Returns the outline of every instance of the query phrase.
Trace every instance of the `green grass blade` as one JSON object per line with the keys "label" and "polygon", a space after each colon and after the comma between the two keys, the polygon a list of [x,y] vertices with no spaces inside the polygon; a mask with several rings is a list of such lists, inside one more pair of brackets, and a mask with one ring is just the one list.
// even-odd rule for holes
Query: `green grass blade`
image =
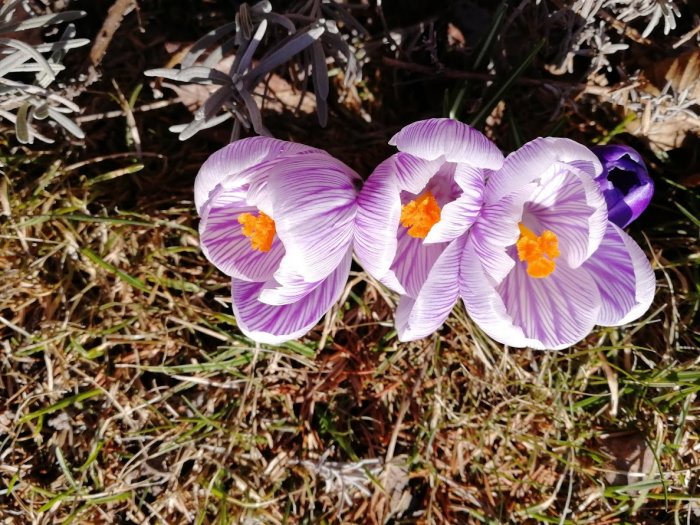
{"label": "green grass blade", "polygon": [[539,52],[545,44],[545,40],[541,39],[538,43],[523,61],[506,80],[503,84],[500,85],[490,99],[485,103],[475,117],[470,121],[470,125],[477,128],[487,117],[512,85],[523,73],[530,65]]}
{"label": "green grass blade", "polygon": [[105,261],[100,257],[89,249],[87,248],[83,248],[79,251],[91,260],[96,264],[109,272],[114,274],[119,278],[136,288],[147,293],[151,293],[151,289],[144,283],[140,280],[131,276],[113,265]]}

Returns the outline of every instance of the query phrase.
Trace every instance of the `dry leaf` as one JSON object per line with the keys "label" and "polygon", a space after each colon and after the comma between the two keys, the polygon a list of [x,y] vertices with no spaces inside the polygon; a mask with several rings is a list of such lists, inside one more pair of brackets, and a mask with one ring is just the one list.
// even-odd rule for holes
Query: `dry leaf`
{"label": "dry leaf", "polygon": [[316,101],[314,93],[307,91],[302,100],[302,92],[294,88],[292,84],[277,74],[272,74],[268,83],[268,88],[269,92],[264,104],[264,109],[281,112],[284,110],[295,110],[298,108],[301,113],[310,114],[315,111]]}
{"label": "dry leaf", "polygon": [[669,82],[676,93],[680,93],[686,90],[689,90],[688,96],[696,101],[700,101],[700,49],[695,49],[684,53],[677,57],[655,62],[645,69],[644,76],[652,83],[647,89],[656,89],[659,95]]}
{"label": "dry leaf", "polygon": [[649,141],[653,149],[659,150],[665,152],[680,147],[688,134],[700,132],[700,118],[684,113],[679,112],[661,122],[650,123],[646,128],[643,120],[635,119],[626,126],[626,130],[633,135],[646,137]]}
{"label": "dry leaf", "polygon": [[626,127],[627,131],[634,135],[646,137],[653,149],[663,152],[680,147],[688,134],[700,132],[700,118],[691,107],[700,102],[700,50],[691,50],[679,56],[650,64],[641,75],[640,83],[647,98],[645,109],[641,117],[630,122]]}
{"label": "dry leaf", "polygon": [[407,468],[403,465],[396,463],[397,458],[394,458],[394,462],[386,464],[384,469],[379,478],[382,489],[376,489],[372,497],[371,508],[378,523],[386,523],[389,519],[400,515],[408,509],[413,496],[408,488],[409,478]]}
{"label": "dry leaf", "polygon": [[611,457],[605,477],[606,481],[612,485],[627,485],[641,482],[649,478],[652,474],[655,462],[653,453],[642,433],[634,431],[614,434],[603,441],[602,450]]}

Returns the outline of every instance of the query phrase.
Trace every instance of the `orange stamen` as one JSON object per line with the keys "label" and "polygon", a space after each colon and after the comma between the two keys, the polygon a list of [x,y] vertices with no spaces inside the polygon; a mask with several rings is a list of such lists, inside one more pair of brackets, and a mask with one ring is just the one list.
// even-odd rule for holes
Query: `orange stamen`
{"label": "orange stamen", "polygon": [[402,206],[400,221],[401,225],[409,229],[407,233],[414,238],[425,238],[434,224],[440,221],[441,209],[434,196],[429,190],[422,194],[422,195]]}
{"label": "orange stamen", "polygon": [[516,244],[519,260],[527,262],[527,274],[534,278],[543,278],[549,276],[554,270],[556,265],[554,259],[560,256],[558,245],[558,239],[555,233],[549,230],[545,230],[539,237],[533,232],[521,223],[519,225],[521,235]]}
{"label": "orange stamen", "polygon": [[257,216],[250,213],[244,213],[238,216],[238,221],[242,226],[242,233],[251,240],[251,245],[254,250],[265,252],[270,251],[275,234],[275,224],[274,220],[264,213],[261,210]]}

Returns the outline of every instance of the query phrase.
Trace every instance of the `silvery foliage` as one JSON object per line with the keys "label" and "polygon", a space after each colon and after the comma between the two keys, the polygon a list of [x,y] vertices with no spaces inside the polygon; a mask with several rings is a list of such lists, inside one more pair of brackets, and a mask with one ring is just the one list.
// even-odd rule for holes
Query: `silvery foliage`
{"label": "silvery foliage", "polygon": [[32,144],[35,139],[52,144],[52,139],[39,132],[35,127],[36,121],[45,121],[51,125],[59,125],[78,138],[84,138],[83,130],[66,115],[80,111],[79,107],[57,91],[49,88],[64,67],[61,63],[68,50],[88,44],[89,39],[75,39],[75,25],[68,23],[57,42],[36,44],[28,43],[26,36],[29,30],[45,29],[51,26],[73,21],[86,15],[83,11],[71,11],[42,15],[35,15],[24,0],[4,0],[0,8],[0,120],[10,121],[14,126],[18,142]]}
{"label": "silvery foliage", "polygon": [[676,26],[676,18],[680,18],[680,12],[673,0],[611,0],[612,8],[621,21],[625,22],[629,22],[639,17],[643,17],[649,19],[646,27],[642,34],[643,38],[649,36],[663,17],[664,25],[664,34],[669,34]]}
{"label": "silvery foliage", "polygon": [[628,48],[628,44],[620,41],[619,32],[599,16],[604,12],[627,24],[639,19],[647,23],[641,36],[646,38],[658,25],[663,20],[664,34],[669,34],[676,26],[676,19],[680,17],[680,11],[676,3],[680,0],[575,0],[566,2],[566,6],[552,14],[552,20],[562,20],[567,32],[562,41],[560,54],[557,58],[554,70],[560,72],[573,72],[573,60],[576,55],[590,56],[592,60],[590,71],[593,75],[603,69],[610,69],[609,55]]}
{"label": "silvery foliage", "polygon": [[[216,87],[190,123],[172,126],[170,130],[179,134],[180,140],[186,140],[201,130],[210,128],[230,119],[234,119],[233,137],[237,139],[242,128],[251,128],[260,135],[270,135],[262,121],[261,113],[253,95],[271,72],[280,66],[294,62],[302,78],[292,80],[305,92],[310,76],[313,84],[319,123],[324,127],[328,117],[327,100],[329,89],[327,57],[332,57],[335,63],[344,66],[344,81],[348,86],[361,77],[361,66],[348,37],[341,34],[337,22],[351,35],[358,37],[366,35],[366,31],[352,16],[347,7],[333,0],[306,0],[282,14],[273,12],[271,2],[264,0],[252,5],[242,4],[233,22],[214,29],[194,43],[176,68],[147,69],[146,76],[160,77],[183,83]],[[223,59],[232,54],[236,57],[226,73],[216,67]],[[253,63],[253,57],[265,38],[269,48]],[[277,33],[270,30],[276,25],[287,35],[275,41]]]}

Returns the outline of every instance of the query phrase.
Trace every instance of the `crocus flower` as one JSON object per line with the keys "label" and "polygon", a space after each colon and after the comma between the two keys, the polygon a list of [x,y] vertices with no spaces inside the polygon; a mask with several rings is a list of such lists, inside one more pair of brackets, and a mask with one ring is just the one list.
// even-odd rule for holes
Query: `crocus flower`
{"label": "crocus flower", "polygon": [[603,171],[596,179],[604,195],[608,208],[609,220],[621,227],[625,227],[637,218],[647,207],[653,195],[654,189],[653,181],[649,175],[641,155],[631,147],[620,145],[605,145],[591,148],[602,163]]}
{"label": "crocus flower", "polygon": [[450,119],[431,119],[411,124],[403,129],[389,141],[400,151],[378,166],[365,183],[358,200],[357,230],[355,241],[355,252],[366,271],[401,295],[396,312],[396,326],[399,339],[405,341],[427,336],[443,324],[459,296],[458,273],[466,234],[482,208],[485,169],[497,169],[502,165],[503,156],[496,146],[482,134],[466,125]]}
{"label": "crocus flower", "polygon": [[541,138],[530,142],[507,157],[501,170],[489,174],[484,194],[484,207],[469,232],[462,256],[459,277],[461,294],[469,316],[489,335],[501,343],[517,347],[529,346],[538,349],[559,349],[567,347],[583,339],[595,325],[613,326],[627,323],[640,317],[650,306],[655,288],[654,274],[649,262],[640,248],[616,223],[609,219],[605,198],[597,182],[602,170],[599,160],[590,150],[570,140],[555,138]]}
{"label": "crocus flower", "polygon": [[217,268],[232,277],[232,307],[240,329],[255,341],[274,344],[299,337],[311,329],[338,299],[345,287],[350,268],[359,175],[325,152],[311,147],[263,137],[255,137],[237,141],[212,154],[201,168],[195,182],[195,205],[201,217],[200,234],[202,251]]}

